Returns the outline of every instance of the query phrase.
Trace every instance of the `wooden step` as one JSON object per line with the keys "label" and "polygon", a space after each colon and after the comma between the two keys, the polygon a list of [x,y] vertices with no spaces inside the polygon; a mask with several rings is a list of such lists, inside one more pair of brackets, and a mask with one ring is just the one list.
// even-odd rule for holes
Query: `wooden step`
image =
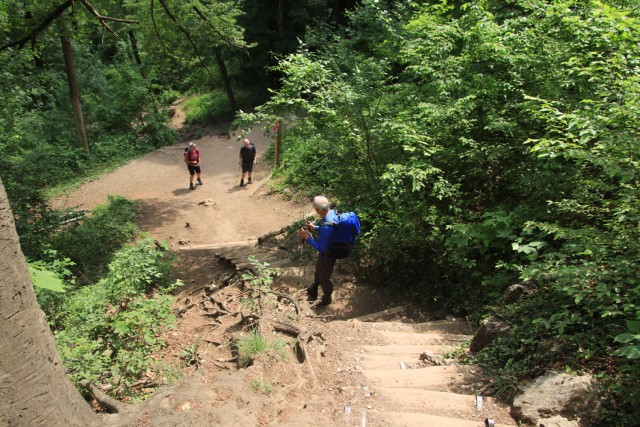
{"label": "wooden step", "polygon": [[456,383],[461,384],[470,382],[474,380],[474,376],[471,372],[476,370],[468,366],[452,365],[447,366],[435,366],[417,369],[389,369],[361,370],[364,377],[370,382],[372,386],[388,388],[414,388],[447,391]]}
{"label": "wooden step", "polygon": [[258,240],[254,239],[248,239],[250,240],[241,241],[229,242],[221,244],[209,244],[191,245],[181,246],[176,249],[181,251],[198,250],[209,250],[215,253],[222,252],[225,250],[237,249],[255,247]]}
{"label": "wooden step", "polygon": [[362,322],[361,325],[366,325],[366,327],[374,330],[383,331],[408,332],[425,333],[456,334],[466,335],[472,333],[466,321],[462,319],[463,320],[447,320],[418,323],[386,322]]}
{"label": "wooden step", "polygon": [[472,335],[441,333],[423,333],[407,332],[385,331],[378,331],[378,335],[382,337],[387,344],[396,344],[419,345],[423,344],[449,346],[449,347],[456,348],[460,346],[460,344],[466,341],[470,341],[473,337]]}
{"label": "wooden step", "polygon": [[[401,369],[401,362],[403,362],[406,369],[411,369],[420,362],[419,357],[422,351],[429,351],[436,354],[440,347],[422,346],[420,353],[412,352],[402,353],[398,352],[391,354],[382,354],[368,353],[352,352],[345,355],[347,361],[365,369],[374,370],[384,370]],[[425,366],[421,366],[415,369],[422,369],[429,366],[428,364]],[[383,353],[386,347],[380,347],[380,352]],[[444,366],[453,366],[451,365],[441,365]]]}
{"label": "wooden step", "polygon": [[[475,419],[471,420],[419,413],[387,412],[379,412],[371,411],[371,416],[387,423],[383,425],[390,425],[394,427],[414,427],[418,426],[433,427],[485,427],[484,417],[479,416]],[[507,427],[517,425],[514,423],[512,424],[495,424],[496,427]]]}
{"label": "wooden step", "polygon": [[429,390],[408,388],[400,390],[396,388],[376,388],[377,394],[388,399],[396,412],[428,413],[455,418],[472,419],[479,417],[492,419],[497,423],[514,423],[509,413],[508,405],[500,403],[489,397],[483,397],[482,409],[479,413],[476,409],[476,396]]}
{"label": "wooden step", "polygon": [[457,348],[457,346],[450,346],[437,344],[433,345],[426,344],[416,345],[390,344],[388,345],[367,345],[356,348],[356,354],[359,350],[362,355],[384,355],[391,356],[395,358],[403,358],[419,360],[419,356],[425,351],[429,351],[435,354],[442,354]]}

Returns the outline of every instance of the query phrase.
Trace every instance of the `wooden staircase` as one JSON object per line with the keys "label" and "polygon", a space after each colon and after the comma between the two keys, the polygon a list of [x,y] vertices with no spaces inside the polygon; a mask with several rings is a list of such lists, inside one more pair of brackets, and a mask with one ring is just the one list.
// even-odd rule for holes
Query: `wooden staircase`
{"label": "wooden staircase", "polygon": [[363,345],[348,353],[346,357],[357,358],[359,367],[371,392],[378,395],[376,407],[368,412],[376,425],[395,426],[481,427],[485,425],[485,420],[492,420],[495,426],[516,426],[515,422],[509,414],[509,407],[484,396],[480,407],[476,395],[471,393],[471,386],[480,383],[480,369],[474,366],[453,364],[429,366],[420,360],[420,356],[426,352],[439,356],[454,350],[464,342],[472,339],[465,321],[434,321],[414,324],[395,322],[370,322],[362,323],[377,339],[378,345]]}

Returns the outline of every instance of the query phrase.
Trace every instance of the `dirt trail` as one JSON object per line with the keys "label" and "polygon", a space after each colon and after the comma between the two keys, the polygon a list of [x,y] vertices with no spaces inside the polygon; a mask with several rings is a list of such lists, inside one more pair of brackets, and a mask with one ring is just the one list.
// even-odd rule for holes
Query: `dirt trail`
{"label": "dirt trail", "polygon": [[[347,260],[336,264],[334,303],[324,308],[312,308],[299,290],[312,281],[314,252],[308,248],[297,260],[291,255],[300,254],[297,242],[278,236],[259,246],[254,239],[286,226],[311,210],[309,204],[299,205],[268,193],[269,166],[259,161],[253,184],[238,188],[238,155],[241,142],[234,137],[211,131],[197,142],[203,159],[202,178],[205,184],[189,191],[189,177],[182,159],[185,142],[157,150],[84,186],[56,203],[56,207],[80,206],[86,210],[106,202],[108,194],[120,194],[141,202],[142,210],[137,225],[155,238],[168,241],[178,255],[177,274],[187,285],[176,298],[173,310],[180,316],[177,328],[164,334],[168,345],[158,357],[182,371],[183,377],[171,386],[161,387],[144,403],[123,414],[103,416],[111,426],[375,426],[482,426],[485,416],[496,418],[496,425],[514,425],[504,406],[488,400],[484,411],[476,412],[474,390],[484,384],[478,369],[453,366],[429,366],[419,359],[424,350],[439,355],[456,348],[470,333],[464,320],[422,323],[435,317],[420,311],[415,302],[392,297],[357,282],[354,266]],[[249,368],[238,369],[230,342],[247,331],[242,301],[248,290],[241,280],[230,284],[228,278],[237,276],[251,254],[278,267],[282,274],[271,286],[278,297],[266,302],[259,324],[269,340],[285,340],[285,358],[270,349],[257,358]],[[261,155],[269,142],[257,129],[248,135]],[[304,332],[296,338],[277,329],[278,322],[290,323]],[[299,357],[301,337],[311,335],[303,350],[306,357]],[[179,107],[172,123],[179,128],[183,115]],[[185,364],[185,350],[191,351],[195,363]],[[357,322],[352,319],[373,313],[380,313]],[[213,206],[199,203],[212,198]]]}
{"label": "dirt trail", "polygon": [[[236,134],[230,135],[219,134],[211,131],[201,139],[188,141],[154,151],[83,186],[53,203],[54,208],[66,208],[75,206],[89,210],[100,204],[106,204],[108,194],[118,194],[141,202],[141,211],[138,223],[141,230],[160,240],[165,240],[175,249],[180,240],[193,244],[215,244],[237,241],[245,241],[262,235],[290,223],[311,209],[309,203],[303,206],[288,202],[276,195],[268,195],[267,183],[270,175],[270,165],[260,159],[269,142],[260,129],[255,129],[246,136],[255,144],[259,156],[258,163],[254,171],[254,183],[239,188],[239,170],[238,160],[241,143]],[[183,160],[184,148],[189,141],[198,144],[202,159],[202,186],[198,185],[194,191],[189,189],[189,175]],[[200,203],[210,198],[214,204],[209,206]],[[174,120],[182,116],[178,112]]]}

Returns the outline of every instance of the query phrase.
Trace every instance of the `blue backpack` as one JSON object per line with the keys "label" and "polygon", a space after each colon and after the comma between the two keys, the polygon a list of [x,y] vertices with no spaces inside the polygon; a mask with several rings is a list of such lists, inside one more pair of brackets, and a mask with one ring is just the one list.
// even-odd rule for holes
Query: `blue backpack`
{"label": "blue backpack", "polygon": [[327,255],[333,258],[340,259],[345,258],[349,255],[351,250],[356,242],[357,237],[360,233],[360,223],[357,215],[353,212],[348,212],[340,213],[336,212],[337,222],[329,221],[323,223],[327,225],[332,225],[336,227],[330,240],[329,247],[327,251]]}

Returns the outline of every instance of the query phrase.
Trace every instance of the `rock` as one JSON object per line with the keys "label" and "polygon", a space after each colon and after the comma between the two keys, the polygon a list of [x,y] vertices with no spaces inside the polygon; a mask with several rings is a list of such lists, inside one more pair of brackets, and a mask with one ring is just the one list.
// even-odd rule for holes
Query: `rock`
{"label": "rock", "polygon": [[204,199],[199,202],[198,205],[211,206],[215,205],[215,203],[213,199],[209,198],[205,199]]}
{"label": "rock", "polygon": [[587,375],[582,376],[563,374],[548,370],[543,376],[539,377],[530,384],[524,388],[523,392],[515,399],[511,409],[511,414],[516,421],[525,425],[539,425],[552,426],[579,425],[577,424],[551,424],[557,421],[555,417],[560,416],[570,420],[575,420],[579,417],[595,417],[599,411],[600,406],[596,392],[593,385],[591,376]]}
{"label": "rock", "polygon": [[419,356],[419,360],[431,366],[442,366],[447,364],[442,356],[436,355],[429,351],[425,351]]}
{"label": "rock", "polygon": [[501,304],[505,305],[513,303],[519,300],[521,296],[525,291],[525,287],[520,284],[516,284],[509,287],[504,293],[502,297]]}
{"label": "rock", "polygon": [[509,325],[498,317],[494,315],[489,318],[484,320],[475,335],[470,345],[470,351],[473,353],[477,352],[489,345],[495,338],[506,335],[510,328],[510,325]]}
{"label": "rock", "polygon": [[189,241],[188,239],[181,238],[178,240],[178,244],[181,245],[186,245],[190,242]]}
{"label": "rock", "polygon": [[538,423],[538,427],[579,427],[579,424],[577,420],[569,420],[561,416],[554,416],[550,418],[545,418],[539,419]]}

